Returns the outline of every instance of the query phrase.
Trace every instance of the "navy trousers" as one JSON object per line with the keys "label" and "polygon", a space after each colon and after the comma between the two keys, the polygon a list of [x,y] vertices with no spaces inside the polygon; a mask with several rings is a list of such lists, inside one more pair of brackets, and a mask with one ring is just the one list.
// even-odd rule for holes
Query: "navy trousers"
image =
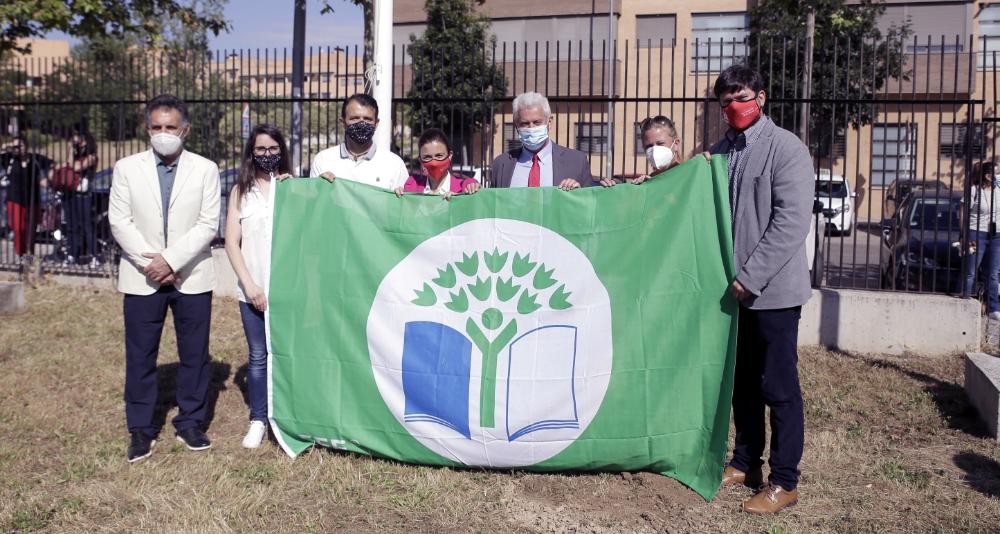
{"label": "navy trousers", "polygon": [[736,432],[734,452],[730,465],[744,472],[761,466],[765,443],[765,406],[769,408],[771,433],[769,464],[770,468],[769,482],[788,490],[796,489],[799,479],[798,465],[802,457],[804,444],[804,422],[803,403],[797,370],[797,338],[801,307],[772,310],[760,310],[740,309],[734,389],[732,406]]}
{"label": "navy trousers", "polygon": [[155,439],[160,429],[154,424],[154,415],[158,399],[157,358],[162,331],[168,307],[173,314],[180,363],[176,375],[176,400],[180,413],[171,421],[177,430],[203,426],[207,412],[207,395],[211,376],[208,351],[212,292],[191,295],[182,293],[172,286],[164,286],[151,296],[124,295],[124,314],[126,356],[125,391],[126,420],[129,432],[138,432]]}

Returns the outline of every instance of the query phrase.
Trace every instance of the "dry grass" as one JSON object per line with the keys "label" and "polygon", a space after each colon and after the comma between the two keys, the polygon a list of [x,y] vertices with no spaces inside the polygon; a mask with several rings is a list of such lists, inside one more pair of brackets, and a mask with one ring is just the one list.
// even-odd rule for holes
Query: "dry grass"
{"label": "dry grass", "polygon": [[[723,491],[709,504],[675,482],[653,474],[544,475],[417,467],[317,449],[292,462],[272,443],[255,452],[240,448],[247,412],[240,386],[245,376],[245,347],[235,302],[217,298],[211,346],[218,400],[209,433],[216,445],[207,453],[191,453],[175,444],[168,424],[152,458],[131,467],[124,459],[127,444],[122,401],[123,358],[120,296],[107,292],[44,285],[28,292],[28,312],[0,319],[0,367],[4,385],[0,390],[0,531],[109,532],[166,531],[206,532],[359,530],[364,531],[646,531],[851,532],[996,531],[1000,522],[1000,445],[985,436],[963,394],[961,356],[936,359],[865,356],[810,350],[801,353],[808,428],[800,504],[777,517],[750,517],[737,511],[750,490]],[[172,334],[165,335],[160,364],[169,376],[177,357]]]}

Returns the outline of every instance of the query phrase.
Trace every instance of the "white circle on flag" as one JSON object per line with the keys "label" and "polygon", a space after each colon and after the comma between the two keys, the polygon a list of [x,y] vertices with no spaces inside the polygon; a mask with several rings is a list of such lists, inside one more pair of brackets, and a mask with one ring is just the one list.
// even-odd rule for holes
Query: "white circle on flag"
{"label": "white circle on flag", "polygon": [[[588,258],[574,244],[550,229],[526,222],[506,219],[481,219],[460,224],[420,244],[387,274],[379,286],[367,323],[367,341],[376,384],[384,401],[399,423],[418,441],[441,456],[469,466],[514,467],[537,464],[563,451],[585,431],[603,402],[611,376],[613,353],[610,298]],[[493,352],[495,381],[485,381],[484,352]],[[494,383],[494,394],[480,400]],[[492,396],[493,410],[483,409]]]}

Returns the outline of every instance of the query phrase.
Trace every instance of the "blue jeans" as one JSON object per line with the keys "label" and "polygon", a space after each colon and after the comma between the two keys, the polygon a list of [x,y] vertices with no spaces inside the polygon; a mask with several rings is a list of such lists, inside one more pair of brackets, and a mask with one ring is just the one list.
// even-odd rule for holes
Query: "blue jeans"
{"label": "blue jeans", "polygon": [[249,356],[247,382],[251,421],[267,421],[267,349],[264,313],[254,308],[252,304],[241,301],[239,304],[243,326],[249,349]]}
{"label": "blue jeans", "polygon": [[1000,272],[1000,237],[996,236],[990,239],[987,232],[970,230],[969,241],[976,244],[976,252],[969,256],[965,267],[964,288],[966,294],[972,296],[978,271],[981,265],[985,264],[988,276],[986,276],[988,303],[987,308],[988,312],[1000,311],[1000,280],[997,279]]}

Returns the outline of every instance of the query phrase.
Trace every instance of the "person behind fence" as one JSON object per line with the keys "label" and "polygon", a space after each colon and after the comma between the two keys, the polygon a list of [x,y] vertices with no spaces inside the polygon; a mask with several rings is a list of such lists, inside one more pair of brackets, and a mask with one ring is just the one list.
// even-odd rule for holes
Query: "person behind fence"
{"label": "person behind fence", "polygon": [[266,434],[267,408],[267,344],[264,313],[267,308],[266,287],[269,279],[272,220],[272,188],[275,178],[290,176],[290,158],[285,138],[277,128],[267,124],[261,124],[253,127],[244,148],[239,176],[229,195],[229,204],[225,229],[225,250],[238,280],[239,307],[249,352],[247,372],[247,391],[249,403],[249,428],[242,442],[244,448],[258,448]]}
{"label": "person behind fence", "polygon": [[34,237],[34,229],[40,219],[40,192],[50,160],[37,154],[29,152],[26,141],[23,137],[19,137],[4,147],[0,155],[0,164],[7,190],[6,206],[7,224],[13,233],[14,251],[19,261],[27,261],[32,253]]}
{"label": "person behind fence", "polygon": [[553,120],[551,108],[547,98],[536,92],[524,92],[513,100],[513,118],[521,147],[501,154],[492,163],[492,174],[495,187],[540,187],[557,186],[563,190],[571,190],[595,185],[593,180],[587,155],[580,151],[564,147],[552,142],[549,136]]}
{"label": "person behind fence", "polygon": [[732,405],[736,432],[733,456],[723,474],[722,486],[745,484],[758,487],[762,481],[762,458],[765,442],[765,407],[770,408],[770,430],[769,483],[741,505],[745,512],[775,513],[798,502],[799,464],[804,446],[804,420],[802,396],[797,371],[797,337],[801,308],[811,295],[805,244],[812,214],[814,183],[812,159],[806,146],[793,133],[781,128],[761,111],[766,101],[763,79],[755,69],[735,64],[721,72],[713,87],[728,129],[723,139],[711,148],[711,153],[728,155],[730,203],[733,225],[736,274],[729,291],[740,303],[736,364]]}
{"label": "person behind fence", "polygon": [[58,186],[64,196],[63,204],[66,208],[68,250],[65,265],[88,264],[90,268],[99,268],[101,263],[96,254],[96,239],[93,196],[91,191],[98,161],[96,141],[92,134],[82,128],[77,128],[70,139],[72,160],[65,164],[65,175],[73,178],[66,180],[54,180],[53,184]]}
{"label": "person behind fence", "polygon": [[966,255],[965,270],[960,291],[964,290],[966,295],[974,295],[975,282],[981,270],[985,271],[982,278],[986,285],[987,311],[991,321],[1000,321],[1000,241],[997,237],[997,222],[1000,215],[1000,190],[995,183],[994,164],[991,160],[973,164],[968,205],[963,196],[963,221],[967,216],[969,235],[969,254]]}
{"label": "person behind fence", "polygon": [[159,95],[148,102],[144,113],[151,149],[121,159],[115,164],[109,203],[109,217],[112,233],[123,252],[119,267],[118,290],[124,293],[123,310],[125,333],[125,407],[127,427],[131,435],[127,456],[130,463],[148,457],[160,430],[156,409],[158,396],[157,375],[157,354],[168,308],[173,314],[179,360],[175,376],[178,414],[173,420],[177,439],[191,450],[205,450],[212,446],[202,427],[207,419],[210,372],[208,349],[212,296],[216,279],[210,245],[217,233],[220,211],[220,178],[217,164],[182,148],[191,128],[185,102],[171,95]]}
{"label": "person behind fence", "polygon": [[311,176],[323,178],[331,182],[335,179],[345,179],[391,190],[404,186],[409,176],[407,169],[401,158],[387,149],[378,149],[372,140],[378,123],[378,103],[368,94],[355,94],[345,100],[341,109],[341,123],[345,132],[345,142],[321,151],[314,156],[310,169]]}
{"label": "person behind fence", "polygon": [[419,160],[422,174],[411,174],[404,185],[395,189],[395,193],[400,196],[404,193],[418,193],[439,195],[446,199],[455,194],[473,194],[478,191],[480,184],[473,178],[451,173],[453,153],[448,139],[442,130],[435,128],[429,128],[422,133],[418,141]]}

